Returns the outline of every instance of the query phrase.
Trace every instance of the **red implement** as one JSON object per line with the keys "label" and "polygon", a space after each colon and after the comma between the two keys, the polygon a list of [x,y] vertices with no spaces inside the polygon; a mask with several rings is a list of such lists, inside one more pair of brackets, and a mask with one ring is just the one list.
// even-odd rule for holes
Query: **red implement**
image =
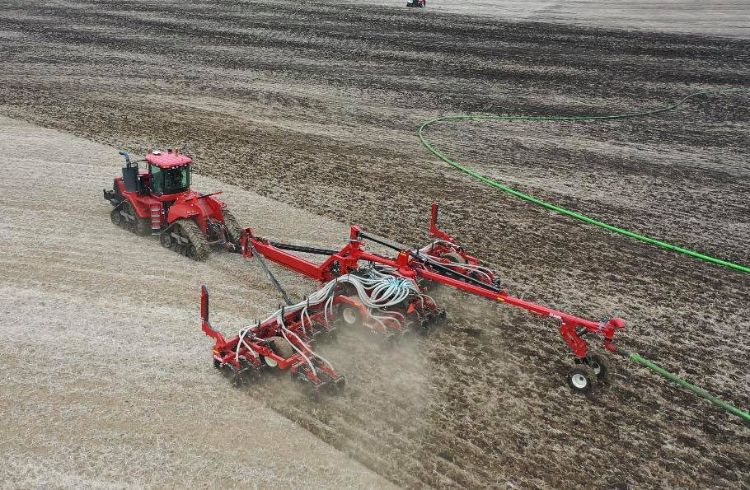
{"label": "red implement", "polygon": [[[207,315],[204,319],[204,331],[217,340],[213,358],[222,366],[231,365],[233,370],[242,369],[241,358],[249,365],[258,366],[266,356],[283,368],[291,367],[296,373],[302,365],[315,368],[317,360],[301,363],[302,358],[318,359],[306,343],[309,339],[308,330],[330,331],[334,317],[347,325],[361,323],[374,331],[390,335],[410,331],[427,331],[436,321],[445,317],[445,313],[427,293],[435,284],[443,285],[553,319],[559,323],[561,336],[571,350],[576,363],[568,375],[568,384],[576,391],[586,393],[608,373],[604,358],[591,352],[586,336],[600,338],[606,351],[616,352],[613,342],[616,331],[626,326],[621,318],[593,321],[517,298],[501,288],[497,273],[466,252],[453,237],[438,227],[438,205],[433,203],[429,231],[436,240],[420,249],[411,249],[369,234],[357,226],[352,226],[348,243],[338,251],[279,243],[255,236],[251,228],[246,229],[239,242],[243,255],[248,259],[257,254],[269,260],[324,284],[313,296],[318,302],[308,303],[306,310],[311,322],[306,326],[306,315],[299,316],[300,305],[291,306],[285,313],[283,309],[264,322],[243,331],[251,333],[251,339],[278,338],[284,324],[293,334],[293,338],[284,337],[298,349],[298,354],[283,364],[269,351],[269,347],[258,340],[242,342],[243,334],[231,341],[226,341],[207,325]],[[394,250],[395,256],[389,257],[368,251],[364,244],[365,239]],[[293,253],[324,254],[324,260],[318,264]],[[315,385],[319,382],[309,375],[306,380]],[[248,349],[256,355],[243,355]]]}

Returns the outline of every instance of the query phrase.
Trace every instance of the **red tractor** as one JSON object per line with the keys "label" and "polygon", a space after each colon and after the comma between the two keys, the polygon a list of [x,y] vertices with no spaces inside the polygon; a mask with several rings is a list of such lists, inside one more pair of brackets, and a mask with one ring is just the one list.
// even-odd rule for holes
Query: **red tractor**
{"label": "red tractor", "polygon": [[[151,150],[144,160],[132,162],[127,152],[119,152],[125,159],[125,165],[122,169],[122,177],[114,178],[113,191],[104,190],[104,196],[114,207],[111,213],[111,221],[115,224],[142,236],[159,234],[161,244],[197,261],[206,260],[212,246],[220,246],[232,251],[239,251],[239,242],[242,231],[233,215],[225,209],[227,205],[214,197],[218,192],[210,194],[200,194],[190,189],[192,159],[178,150],[169,149],[165,152]],[[147,163],[148,171],[139,171],[138,163]]]}

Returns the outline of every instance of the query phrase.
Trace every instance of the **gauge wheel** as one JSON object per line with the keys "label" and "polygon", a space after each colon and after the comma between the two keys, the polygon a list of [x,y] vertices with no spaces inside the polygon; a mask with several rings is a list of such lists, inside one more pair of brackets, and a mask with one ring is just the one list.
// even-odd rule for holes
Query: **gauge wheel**
{"label": "gauge wheel", "polygon": [[581,394],[588,394],[592,391],[597,379],[592,368],[584,364],[583,364],[572,367],[567,375],[567,382],[570,388],[575,392]]}

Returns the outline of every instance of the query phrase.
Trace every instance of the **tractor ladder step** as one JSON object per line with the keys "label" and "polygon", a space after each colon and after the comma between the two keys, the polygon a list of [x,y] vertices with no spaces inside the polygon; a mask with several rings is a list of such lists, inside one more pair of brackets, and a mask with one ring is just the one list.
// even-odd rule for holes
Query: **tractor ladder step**
{"label": "tractor ladder step", "polygon": [[157,205],[150,205],[151,222],[151,226],[152,230],[157,230],[161,228],[162,218],[162,210],[161,206]]}

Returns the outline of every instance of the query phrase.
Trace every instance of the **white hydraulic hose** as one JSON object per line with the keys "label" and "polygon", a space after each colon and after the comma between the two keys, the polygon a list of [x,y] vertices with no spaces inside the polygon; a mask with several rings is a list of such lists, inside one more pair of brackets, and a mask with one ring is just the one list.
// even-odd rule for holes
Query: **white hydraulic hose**
{"label": "white hydraulic hose", "polygon": [[[303,353],[287,335],[291,335],[313,355],[332,368],[332,363],[315,352],[294,332],[286,327],[284,320],[284,314],[290,312],[300,312],[300,319],[302,327],[305,332],[305,318],[311,328],[313,324],[308,310],[310,306],[317,306],[324,302],[324,313],[327,322],[329,313],[333,317],[333,303],[336,286],[340,283],[349,283],[355,288],[358,298],[368,310],[382,310],[400,304],[412,294],[422,296],[416,284],[413,280],[395,276],[386,272],[392,272],[387,267],[380,270],[372,269],[367,271],[367,276],[363,276],[348,274],[328,282],[302,302],[281,308],[272,314],[265,320],[255,325],[250,325],[240,330],[240,341],[236,347],[235,358],[239,363],[239,353],[243,345],[255,358],[259,357],[244,340],[248,332],[264,323],[275,319],[281,327],[281,333],[285,339],[310,367],[315,375],[316,371],[310,358]],[[379,323],[387,330],[383,319],[392,319],[394,317],[371,315],[373,319]]]}

